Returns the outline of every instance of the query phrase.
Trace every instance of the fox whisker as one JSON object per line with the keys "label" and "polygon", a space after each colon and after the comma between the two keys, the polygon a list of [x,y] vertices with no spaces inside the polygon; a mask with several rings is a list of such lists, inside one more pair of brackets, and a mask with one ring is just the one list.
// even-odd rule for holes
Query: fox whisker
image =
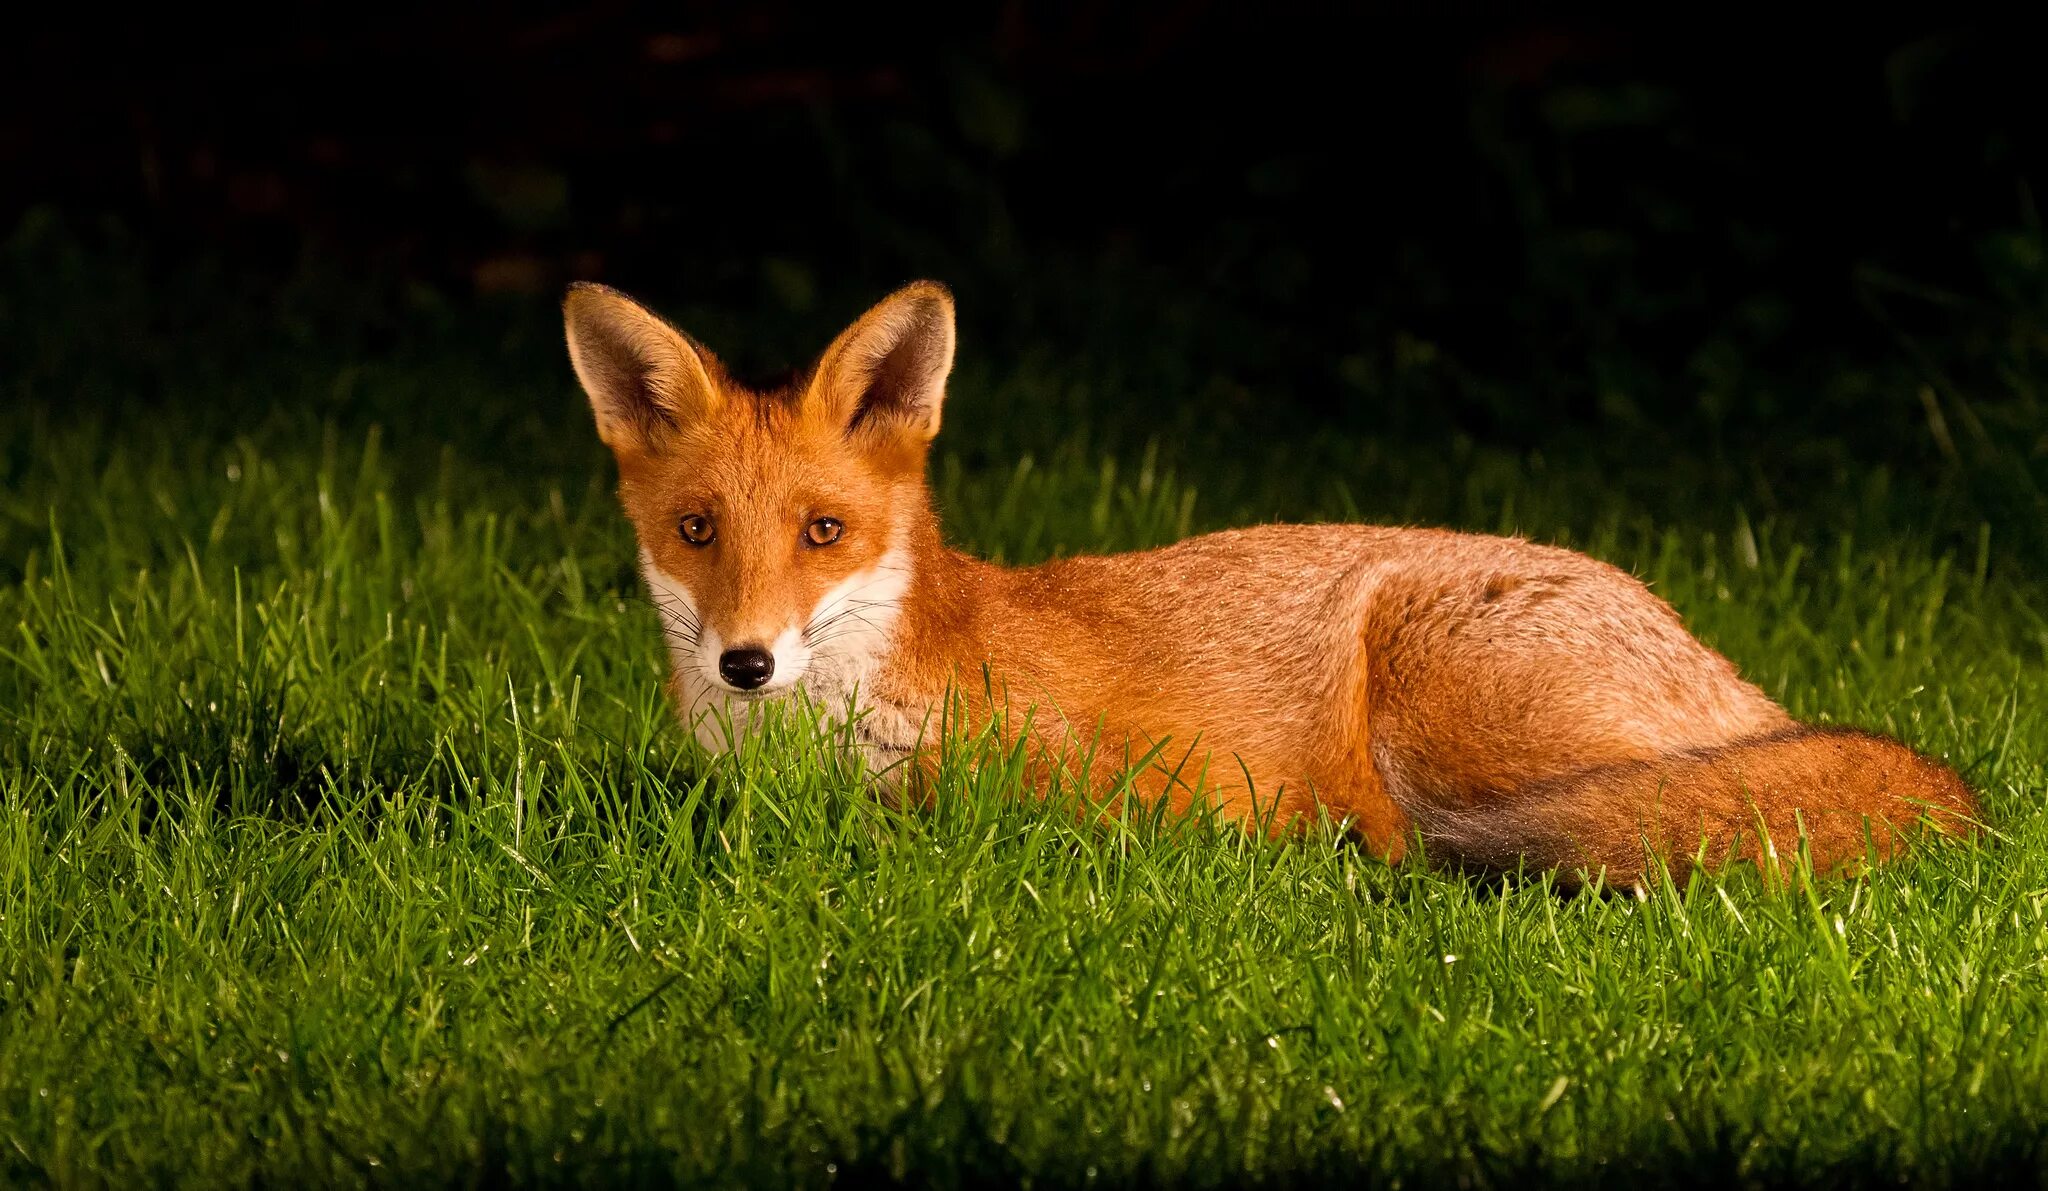
{"label": "fox whisker", "polygon": [[830,615],[813,621],[805,630],[806,634],[813,634],[821,632],[850,616],[862,614],[876,608],[893,606],[894,601],[868,601],[838,610]]}
{"label": "fox whisker", "polygon": [[[883,627],[864,613],[848,613],[834,618],[831,622],[804,636],[804,643],[812,648],[820,648],[832,641],[848,636],[863,633],[880,633],[886,631]],[[857,625],[846,622],[859,621]]]}
{"label": "fox whisker", "polygon": [[659,594],[645,597],[650,604],[665,614],[691,624],[700,623],[694,612],[684,601],[670,595]]}
{"label": "fox whisker", "polygon": [[[876,600],[857,600],[851,598],[852,592],[836,601],[820,611],[804,629],[802,635],[807,644],[815,645],[821,636],[850,617],[859,616],[873,609],[898,606],[899,601],[894,599]],[[868,621],[870,627],[880,629],[872,621]],[[864,584],[857,592],[873,584]]]}
{"label": "fox whisker", "polygon": [[880,627],[862,617],[864,628],[847,627],[820,638],[806,642],[815,651],[823,651],[831,642],[847,637],[860,635],[865,632],[880,632]]}
{"label": "fox whisker", "polygon": [[672,597],[654,596],[645,600],[657,613],[666,625],[682,637],[687,638],[688,644],[694,647],[701,641],[702,623],[686,605]]}

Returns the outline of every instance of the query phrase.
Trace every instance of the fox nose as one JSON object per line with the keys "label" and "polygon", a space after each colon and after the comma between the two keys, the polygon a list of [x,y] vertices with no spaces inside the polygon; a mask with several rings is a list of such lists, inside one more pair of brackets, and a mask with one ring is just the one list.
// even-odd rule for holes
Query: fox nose
{"label": "fox nose", "polygon": [[718,665],[719,673],[731,685],[742,690],[750,690],[760,687],[770,679],[774,669],[773,655],[766,650],[756,647],[739,647],[726,650],[720,655]]}

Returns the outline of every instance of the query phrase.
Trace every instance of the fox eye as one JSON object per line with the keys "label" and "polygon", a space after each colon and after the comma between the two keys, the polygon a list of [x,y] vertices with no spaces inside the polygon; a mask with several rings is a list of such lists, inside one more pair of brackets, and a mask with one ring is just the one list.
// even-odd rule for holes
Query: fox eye
{"label": "fox eye", "polygon": [[806,528],[806,539],[812,546],[827,546],[839,540],[843,532],[844,526],[839,520],[829,517],[821,517],[812,521]]}
{"label": "fox eye", "polygon": [[679,526],[679,532],[686,542],[700,546],[707,545],[715,538],[715,529],[710,518],[702,514],[693,514],[683,517]]}

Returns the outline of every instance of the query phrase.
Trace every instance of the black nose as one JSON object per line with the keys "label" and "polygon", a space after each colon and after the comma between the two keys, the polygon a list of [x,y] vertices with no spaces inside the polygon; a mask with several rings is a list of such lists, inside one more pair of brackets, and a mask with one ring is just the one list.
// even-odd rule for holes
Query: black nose
{"label": "black nose", "polygon": [[722,677],[733,686],[743,690],[755,689],[766,683],[774,671],[774,658],[768,651],[755,647],[742,647],[726,650],[720,655],[718,667]]}

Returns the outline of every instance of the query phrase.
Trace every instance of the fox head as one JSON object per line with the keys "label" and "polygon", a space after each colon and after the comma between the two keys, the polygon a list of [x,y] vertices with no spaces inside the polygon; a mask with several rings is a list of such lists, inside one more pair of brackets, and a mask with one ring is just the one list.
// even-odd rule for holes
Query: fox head
{"label": "fox head", "polygon": [[929,515],[924,475],[928,447],[936,434],[955,345],[954,308],[945,287],[918,281],[884,299],[839,335],[806,375],[782,389],[759,391],[736,383],[707,348],[623,294],[591,283],[573,286],[564,304],[569,353],[602,437],[618,461],[621,503],[636,529],[644,575],[665,623],[684,714],[786,694],[802,684],[820,701],[840,698],[865,678],[885,650],[911,576],[910,536]]}

